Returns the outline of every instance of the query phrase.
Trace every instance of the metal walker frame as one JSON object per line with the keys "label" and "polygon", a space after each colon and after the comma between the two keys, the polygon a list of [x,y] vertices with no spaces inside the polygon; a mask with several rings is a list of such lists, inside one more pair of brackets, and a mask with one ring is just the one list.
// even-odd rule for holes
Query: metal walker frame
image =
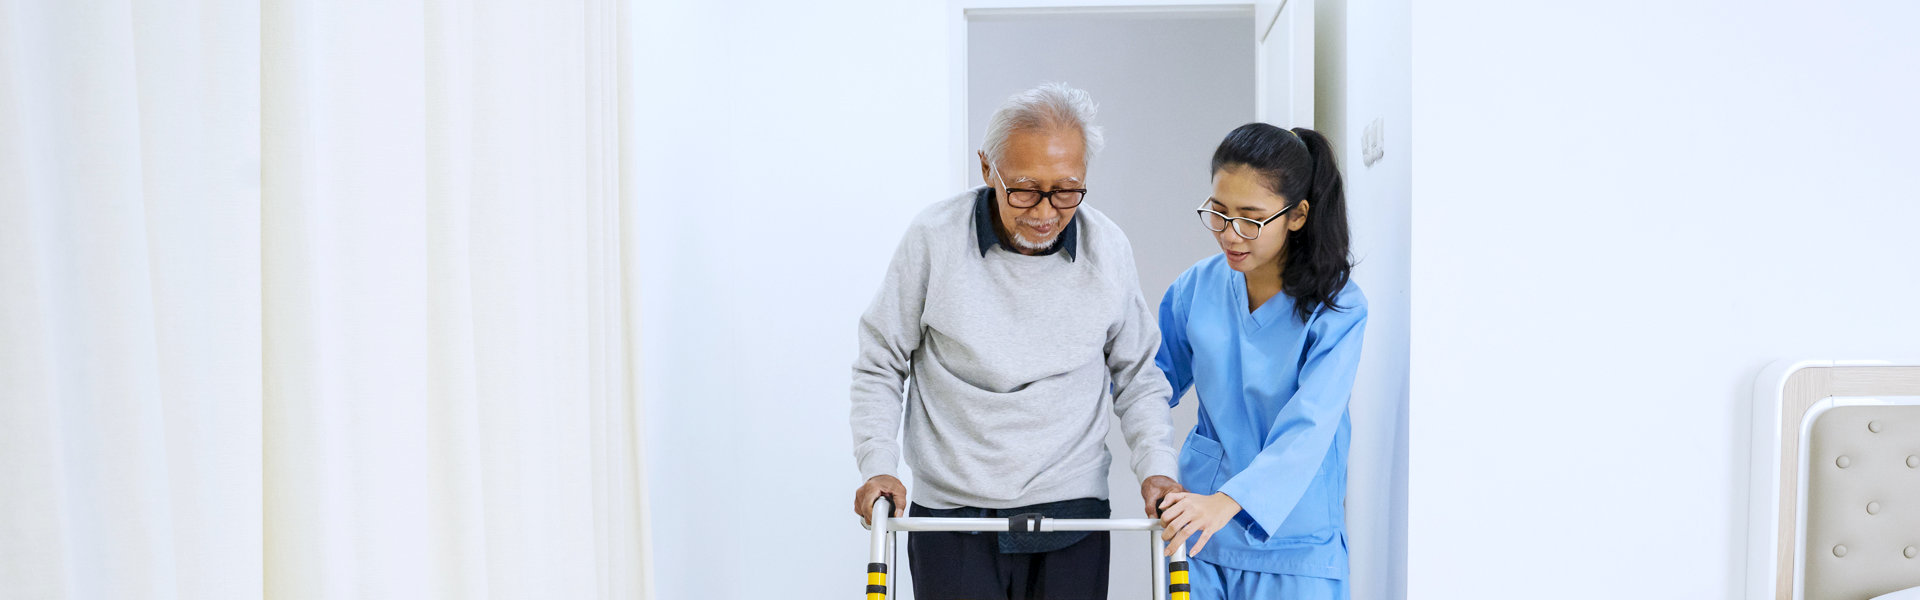
{"label": "metal walker frame", "polygon": [[1159,519],[1054,519],[1031,513],[1002,518],[943,518],[921,517],[891,518],[893,507],[890,499],[882,495],[872,505],[870,532],[871,539],[865,600],[891,600],[892,593],[887,581],[896,559],[896,534],[902,532],[1037,532],[1060,531],[1144,531],[1149,533],[1153,564],[1152,583],[1154,600],[1190,600],[1186,543],[1181,543],[1171,558],[1163,556],[1167,544],[1158,533],[1164,529]]}

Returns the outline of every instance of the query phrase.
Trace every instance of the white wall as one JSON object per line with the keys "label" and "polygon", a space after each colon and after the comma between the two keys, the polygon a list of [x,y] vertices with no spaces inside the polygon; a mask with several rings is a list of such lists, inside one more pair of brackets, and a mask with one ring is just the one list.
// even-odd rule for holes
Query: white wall
{"label": "white wall", "polygon": [[[1107,146],[1089,168],[1087,205],[1097,208],[1123,228],[1133,246],[1144,298],[1156,308],[1173,280],[1197,261],[1220,251],[1191,213],[1210,193],[1209,163],[1214,148],[1231,129],[1254,119],[1254,47],[1251,9],[1139,13],[1078,13],[979,17],[969,20],[967,50],[968,148],[983,144],[985,124],[1008,96],[1047,81],[1062,81],[1088,91],[1099,105]],[[1114,599],[1148,598],[1149,586],[1144,533],[1114,534],[1110,594]],[[1117,422],[1107,437],[1114,459],[1109,472],[1111,502],[1115,518],[1143,517],[1144,503],[1129,462],[1130,452]],[[1173,411],[1173,443],[1177,448],[1198,417],[1192,393]],[[976,166],[971,184],[980,183]]]}
{"label": "white wall", "polygon": [[1414,404],[1410,596],[1418,598],[1730,598],[1742,593],[1749,389],[1756,372],[1773,359],[1913,357],[1919,349],[1920,193],[1915,191],[1920,114],[1913,109],[1920,58],[1912,36],[1920,5],[1893,1],[1834,4],[1588,3],[1481,1],[1421,5],[1415,37],[1419,167],[1414,218],[1412,393]]}
{"label": "white wall", "polygon": [[[1349,472],[1348,521],[1352,573],[1351,592],[1356,600],[1407,598],[1408,379],[1412,194],[1410,5],[1406,0],[1378,3],[1318,0],[1315,7],[1315,127],[1335,143],[1346,185],[1355,267],[1353,277],[1369,298],[1368,330],[1350,407],[1354,429]],[[1367,123],[1379,118],[1385,126],[1385,154],[1371,167],[1362,159],[1360,138]]]}
{"label": "white wall", "polygon": [[[846,420],[854,323],[874,292],[899,234],[922,207],[974,181],[968,127],[954,126],[965,109],[965,30],[957,16],[960,8],[1021,5],[1017,2],[900,3],[881,1],[796,4],[659,0],[636,5],[639,91],[631,109],[650,118],[635,134],[648,211],[633,226],[644,234],[640,387],[646,400],[655,584],[659,597],[825,596],[853,592],[865,560],[865,537],[850,509],[857,484]],[[1350,194],[1378,196],[1381,208],[1353,210],[1360,280],[1374,302],[1365,373],[1356,387],[1354,464],[1394,454],[1395,391],[1392,331],[1395,278],[1396,240],[1393,191],[1406,180],[1383,176],[1374,193],[1365,191],[1373,176],[1354,174]],[[1354,467],[1349,499],[1356,573],[1392,577],[1394,549],[1381,547],[1381,527],[1392,527],[1392,506],[1405,506],[1388,475],[1363,476],[1364,465]],[[1192,159],[1193,172],[1202,172],[1213,143],[1233,125],[1196,133],[1207,142]],[[1172,267],[1143,266],[1143,290],[1156,298],[1168,281],[1152,279]],[[1405,173],[1405,145],[1376,170]],[[1391,63],[1385,65],[1382,103],[1394,101]],[[1366,596],[1382,584],[1355,583],[1356,599]],[[1183,256],[1167,253],[1182,269],[1198,256]],[[1060,4],[1150,4],[1075,0]]]}
{"label": "white wall", "polygon": [[648,120],[636,135],[646,214],[633,225],[650,240],[642,252],[642,392],[645,399],[657,598],[825,598],[856,595],[864,578],[866,539],[851,509],[858,478],[851,455],[848,401],[856,319],[873,295],[900,235],[917,210],[949,194],[948,103],[945,25],[937,4],[886,1],[815,3],[663,1],[636,4],[641,82],[636,112]]}

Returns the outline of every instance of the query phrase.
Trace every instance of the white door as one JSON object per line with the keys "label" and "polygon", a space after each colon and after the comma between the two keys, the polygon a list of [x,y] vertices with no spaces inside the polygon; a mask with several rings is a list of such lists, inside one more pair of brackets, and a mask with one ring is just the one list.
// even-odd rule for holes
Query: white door
{"label": "white door", "polygon": [[[980,147],[988,118],[1009,95],[1048,81],[1064,82],[1089,92],[1100,106],[1098,119],[1105,129],[1107,149],[1089,165],[1087,203],[1115,221],[1132,243],[1144,299],[1156,308],[1170,284],[1193,263],[1220,251],[1212,238],[1193,217],[1193,209],[1210,194],[1209,158],[1227,132],[1255,118],[1254,52],[1258,28],[1249,6],[1207,6],[1189,7],[976,10],[967,14],[964,81],[967,147]],[[1113,534],[1109,592],[1111,600],[1147,600],[1150,588],[1145,534],[1127,532]],[[1108,476],[1114,518],[1138,518],[1145,514],[1123,435],[1116,422],[1109,432],[1108,446],[1115,456]],[[1197,403],[1190,396],[1174,409],[1172,443],[1179,445],[1197,419]],[[971,151],[967,151],[967,186],[982,182]],[[896,587],[911,582],[904,572]]]}
{"label": "white door", "polygon": [[1255,3],[1256,51],[1256,119],[1283,127],[1314,127],[1314,3],[1310,0],[1262,0]]}

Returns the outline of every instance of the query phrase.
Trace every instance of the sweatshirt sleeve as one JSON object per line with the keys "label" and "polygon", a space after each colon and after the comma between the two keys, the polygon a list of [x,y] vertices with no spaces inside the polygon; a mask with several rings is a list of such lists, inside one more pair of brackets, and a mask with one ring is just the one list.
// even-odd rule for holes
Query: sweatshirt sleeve
{"label": "sweatshirt sleeve", "polygon": [[1359,363],[1367,313],[1365,298],[1356,293],[1338,298],[1346,306],[1338,311],[1325,308],[1313,325],[1314,340],[1307,346],[1297,391],[1278,414],[1266,435],[1266,444],[1246,468],[1224,483],[1219,490],[1238,502],[1253,522],[1248,531],[1262,542],[1280,527],[1304,494],[1325,459],[1347,407]]}
{"label": "sweatshirt sleeve", "polygon": [[904,385],[910,372],[911,358],[921,343],[923,310],[928,286],[929,257],[924,231],[917,225],[908,231],[898,246],[878,292],[861,318],[857,330],[858,354],[852,368],[851,417],[854,456],[863,481],[878,475],[898,475],[899,443],[898,435],[904,411]]}
{"label": "sweatshirt sleeve", "polygon": [[1131,467],[1139,481],[1157,475],[1178,480],[1176,454],[1169,440],[1170,432],[1169,388],[1166,378],[1155,364],[1155,353],[1161,344],[1159,331],[1152,310],[1139,289],[1137,271],[1130,251],[1120,253],[1118,271],[1127,292],[1119,318],[1109,330],[1105,349],[1109,371],[1114,385],[1114,410],[1132,453]]}

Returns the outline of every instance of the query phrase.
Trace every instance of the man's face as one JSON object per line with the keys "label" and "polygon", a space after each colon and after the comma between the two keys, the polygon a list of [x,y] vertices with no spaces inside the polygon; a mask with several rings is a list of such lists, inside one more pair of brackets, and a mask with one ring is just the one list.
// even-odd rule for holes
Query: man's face
{"label": "man's face", "polygon": [[1018,251],[1030,255],[1050,248],[1078,209],[1055,209],[1048,199],[1028,208],[1016,208],[1009,203],[1007,188],[1047,191],[1084,188],[1086,165],[1082,138],[1078,131],[1069,130],[1018,131],[1009,137],[1006,152],[997,168],[981,156],[982,177],[986,184],[996,189],[1000,225]]}

